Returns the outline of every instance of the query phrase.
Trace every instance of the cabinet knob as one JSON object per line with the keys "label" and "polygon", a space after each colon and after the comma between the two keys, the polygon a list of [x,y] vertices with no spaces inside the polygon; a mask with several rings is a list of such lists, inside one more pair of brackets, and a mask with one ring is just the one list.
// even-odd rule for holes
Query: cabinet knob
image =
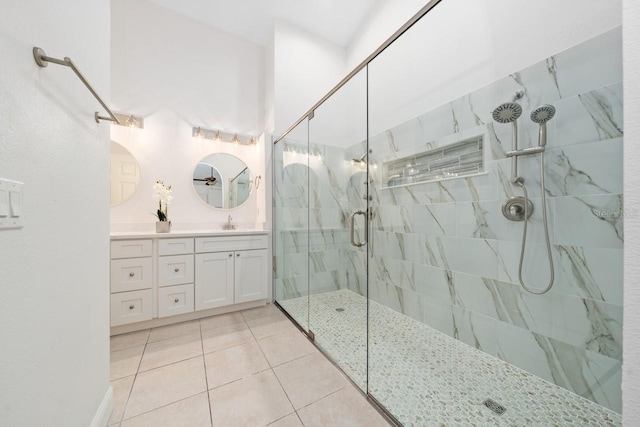
{"label": "cabinet knob", "polygon": [[179,302],[179,298],[175,298],[174,302],[177,303]]}
{"label": "cabinet knob", "polygon": [[240,253],[237,253],[236,256],[239,257],[240,257]]}
{"label": "cabinet knob", "polygon": [[232,257],[234,255],[230,253],[229,256],[230,257]]}
{"label": "cabinet knob", "polygon": [[134,272],[130,272],[129,275],[129,277],[134,277],[135,275],[135,273]]}
{"label": "cabinet knob", "polygon": [[179,272],[180,269],[179,268],[175,268],[174,271],[175,272]]}
{"label": "cabinet knob", "polygon": [[129,306],[129,309],[132,310],[135,308],[135,304],[134,306],[133,304]]}

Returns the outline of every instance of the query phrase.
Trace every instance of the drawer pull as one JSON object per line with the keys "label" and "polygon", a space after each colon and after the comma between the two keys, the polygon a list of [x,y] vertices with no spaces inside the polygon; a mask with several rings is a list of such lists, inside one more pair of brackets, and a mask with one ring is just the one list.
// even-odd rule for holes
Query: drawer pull
{"label": "drawer pull", "polygon": [[135,308],[135,304],[134,306],[133,304],[129,306],[129,309],[132,310]]}
{"label": "drawer pull", "polygon": [[236,256],[239,257],[240,257],[240,253],[237,253]]}
{"label": "drawer pull", "polygon": [[174,271],[174,272],[178,272],[181,270],[179,268],[175,268]]}
{"label": "drawer pull", "polygon": [[232,257],[234,255],[230,253],[229,256],[230,257]]}
{"label": "drawer pull", "polygon": [[177,303],[179,302],[179,298],[175,298],[174,302]]}
{"label": "drawer pull", "polygon": [[134,272],[130,272],[129,275],[129,277],[134,277],[135,275],[135,273]]}

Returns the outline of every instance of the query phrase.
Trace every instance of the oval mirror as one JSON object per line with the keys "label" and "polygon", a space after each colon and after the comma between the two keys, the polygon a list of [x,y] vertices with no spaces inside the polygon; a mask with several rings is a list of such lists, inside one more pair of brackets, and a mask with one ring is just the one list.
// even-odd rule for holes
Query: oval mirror
{"label": "oval mirror", "polygon": [[196,192],[201,199],[210,206],[220,209],[233,209],[242,205],[248,200],[252,187],[251,174],[247,165],[240,159],[232,155],[223,153],[214,153],[201,160],[196,167],[193,174],[193,185]]}
{"label": "oval mirror", "polygon": [[119,204],[130,198],[136,191],[140,178],[140,169],[136,160],[127,149],[112,140],[110,146],[110,205],[114,206]]}

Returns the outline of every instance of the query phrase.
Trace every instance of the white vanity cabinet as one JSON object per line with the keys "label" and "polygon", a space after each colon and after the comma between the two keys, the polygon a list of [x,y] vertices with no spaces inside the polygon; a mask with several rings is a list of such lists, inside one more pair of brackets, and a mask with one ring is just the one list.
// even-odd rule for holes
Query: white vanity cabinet
{"label": "white vanity cabinet", "polygon": [[240,303],[266,299],[268,278],[267,249],[268,240],[267,236],[251,236],[210,237],[196,238],[196,253],[195,282],[195,300],[196,310],[211,308]]}
{"label": "white vanity cabinet", "polygon": [[269,272],[268,257],[268,232],[253,232],[241,231],[219,233],[174,233],[163,235],[152,233],[113,233],[111,244],[111,319],[112,333],[121,333],[265,305],[268,295]]}
{"label": "white vanity cabinet", "polygon": [[111,272],[110,276],[111,294],[110,302],[111,322],[112,326],[122,325],[152,319],[152,279],[153,275],[152,264],[152,240],[139,240],[111,241]]}

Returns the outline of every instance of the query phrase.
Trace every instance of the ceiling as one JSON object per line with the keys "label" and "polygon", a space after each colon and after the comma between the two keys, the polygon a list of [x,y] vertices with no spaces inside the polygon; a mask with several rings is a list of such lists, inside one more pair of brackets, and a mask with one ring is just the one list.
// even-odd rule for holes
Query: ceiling
{"label": "ceiling", "polygon": [[184,0],[180,1],[170,0],[148,0],[154,4],[204,23],[218,29],[232,34],[263,46],[268,43],[274,20],[279,19],[292,23],[316,35],[343,47],[347,47],[371,10],[380,0]]}

